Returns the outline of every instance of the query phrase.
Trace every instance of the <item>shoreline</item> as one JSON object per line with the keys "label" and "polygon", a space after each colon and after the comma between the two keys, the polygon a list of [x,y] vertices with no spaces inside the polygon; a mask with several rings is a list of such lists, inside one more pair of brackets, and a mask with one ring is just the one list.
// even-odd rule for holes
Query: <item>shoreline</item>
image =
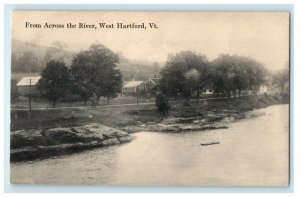
{"label": "shoreline", "polygon": [[122,144],[133,140],[133,136],[130,134],[142,131],[153,132],[167,132],[171,133],[190,132],[199,132],[218,129],[228,129],[227,124],[248,118],[260,116],[265,114],[253,113],[252,110],[257,109],[264,108],[272,105],[285,104],[281,102],[275,103],[256,101],[251,103],[245,103],[246,98],[238,98],[236,99],[226,100],[222,102],[212,101],[204,103],[181,103],[172,106],[172,110],[168,117],[161,117],[151,118],[158,113],[155,113],[144,110],[126,111],[119,115],[124,115],[134,117],[134,121],[129,121],[125,124],[113,126],[101,123],[94,123],[78,126],[61,126],[53,128],[35,129],[11,131],[11,149],[10,153],[12,162],[18,162],[48,158],[50,157],[75,153],[95,148],[101,148],[109,146]]}
{"label": "shoreline", "polygon": [[120,144],[125,143],[132,141],[134,137],[123,131],[98,124],[92,124],[80,127],[64,128],[55,128],[41,131],[37,130],[22,130],[16,131],[11,133],[11,139],[10,162],[19,162],[32,160],[43,159],[55,156],[70,154],[87,150],[95,148],[106,147]]}

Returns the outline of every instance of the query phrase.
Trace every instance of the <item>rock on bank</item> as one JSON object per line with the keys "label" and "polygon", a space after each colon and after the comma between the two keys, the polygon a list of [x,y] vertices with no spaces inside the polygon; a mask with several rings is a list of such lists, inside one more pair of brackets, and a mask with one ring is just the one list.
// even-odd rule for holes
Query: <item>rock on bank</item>
{"label": "rock on bank", "polygon": [[133,137],[126,132],[113,128],[108,127],[100,124],[91,124],[89,125],[76,127],[66,128],[55,128],[44,130],[20,130],[11,132],[11,143],[10,160],[14,162],[29,160],[34,160],[40,158],[45,158],[58,155],[68,154],[97,147],[104,147],[132,141]]}

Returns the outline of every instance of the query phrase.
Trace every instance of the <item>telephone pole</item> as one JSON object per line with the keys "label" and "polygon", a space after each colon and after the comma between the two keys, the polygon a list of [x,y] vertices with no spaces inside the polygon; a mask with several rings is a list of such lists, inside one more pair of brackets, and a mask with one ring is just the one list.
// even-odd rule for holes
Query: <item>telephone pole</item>
{"label": "telephone pole", "polygon": [[32,111],[31,102],[31,78],[30,76],[29,87],[29,130],[31,126],[31,115]]}

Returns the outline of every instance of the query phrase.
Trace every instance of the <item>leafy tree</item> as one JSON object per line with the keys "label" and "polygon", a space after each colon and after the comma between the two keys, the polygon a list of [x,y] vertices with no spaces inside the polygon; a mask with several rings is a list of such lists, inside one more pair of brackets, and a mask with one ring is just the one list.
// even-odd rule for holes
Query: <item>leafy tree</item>
{"label": "leafy tree", "polygon": [[77,94],[84,100],[84,104],[86,105],[88,99],[92,96],[95,89],[95,84],[92,83],[92,79],[91,77],[92,75],[93,77],[95,68],[94,67],[89,61],[89,53],[86,51],[84,51],[79,53],[73,58],[71,67],[70,68],[72,83],[74,85],[72,91]]}
{"label": "leafy tree", "polygon": [[85,101],[94,93],[96,94],[98,102],[101,96],[106,97],[109,104],[109,98],[113,98],[117,96],[117,93],[121,92],[122,84],[122,74],[116,65],[119,61],[118,55],[114,53],[109,49],[103,45],[99,44],[94,44],[86,51],[81,52],[74,57],[71,67],[71,71],[75,84],[76,89]]}
{"label": "leafy tree", "polygon": [[48,61],[46,68],[43,70],[41,79],[39,81],[37,87],[38,89],[41,93],[42,97],[49,99],[53,103],[53,107],[55,107],[57,101],[65,95],[69,93],[70,87],[70,77],[68,69],[65,65],[65,63],[53,60],[52,59],[49,63]]}
{"label": "leafy tree", "polygon": [[287,94],[287,95],[289,94],[288,89],[288,87],[287,90],[288,91],[284,91],[286,90],[285,88],[286,86],[287,88],[289,84],[289,71],[286,67],[286,69],[281,70],[275,73],[272,78],[272,84],[280,88],[280,91],[281,95]]}
{"label": "leafy tree", "polygon": [[238,77],[237,76],[237,73],[235,71],[235,64],[234,60],[231,56],[227,55],[222,55],[215,59],[212,63],[212,65],[210,69],[209,76],[210,86],[213,91],[217,93],[221,93],[223,95],[231,96],[231,92],[235,90],[234,82],[234,78]]}
{"label": "leafy tree", "polygon": [[179,95],[184,97],[188,101],[191,97],[193,92],[195,91],[199,92],[203,90],[205,83],[205,75],[207,68],[208,63],[208,59],[203,55],[194,53],[190,51],[183,51],[174,55],[173,54],[169,55],[166,65],[162,70],[161,73],[162,78],[160,82],[160,88],[162,92],[168,96],[174,96],[175,98]]}
{"label": "leafy tree", "polygon": [[157,109],[158,107],[158,112],[159,112],[163,115],[167,115],[169,111],[171,108],[171,107],[166,96],[162,94],[158,94],[156,97],[156,104],[155,102]]}
{"label": "leafy tree", "polygon": [[121,92],[122,88],[122,83],[123,85],[122,78],[122,74],[118,68],[114,66],[112,67],[105,67],[101,69],[101,73],[102,77],[101,76],[101,81],[97,81],[97,84],[100,86],[96,90],[98,94],[96,95],[101,96],[99,95],[106,97],[107,99],[107,104],[109,104],[109,99],[117,97],[117,93]]}
{"label": "leafy tree", "polygon": [[17,84],[17,80],[15,79],[11,79],[11,101],[15,101],[19,99]]}
{"label": "leafy tree", "polygon": [[241,56],[220,55],[218,58],[213,61],[210,69],[209,76],[209,80],[210,88],[217,93],[220,93],[224,95],[231,96],[231,93],[236,93],[237,89],[240,96],[242,90],[250,90],[254,93],[258,92],[259,87],[266,82],[267,71],[262,64],[253,59]]}
{"label": "leafy tree", "polygon": [[265,68],[261,63],[253,59],[249,58],[248,57],[247,64],[247,77],[249,81],[248,89],[252,91],[252,93],[256,94],[258,91],[261,85],[266,84],[267,82],[268,71]]}

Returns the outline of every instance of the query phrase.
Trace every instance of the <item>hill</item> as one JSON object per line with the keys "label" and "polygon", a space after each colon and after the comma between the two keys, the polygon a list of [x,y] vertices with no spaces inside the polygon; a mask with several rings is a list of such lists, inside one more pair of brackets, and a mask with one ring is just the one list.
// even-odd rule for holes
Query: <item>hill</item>
{"label": "hill", "polygon": [[[12,76],[16,75],[20,76],[25,75],[29,75],[25,73],[40,73],[44,69],[46,65],[50,60],[54,59],[65,62],[67,66],[71,66],[73,56],[76,54],[65,49],[65,43],[54,42],[52,47],[44,46],[36,44],[13,39],[12,40],[12,65],[11,63]],[[136,60],[132,61],[120,55],[120,61],[117,65],[120,69],[123,75],[123,81],[131,80],[133,77],[137,80],[145,80],[151,77],[159,76],[160,70],[162,66],[157,63],[153,62],[142,61]]]}

